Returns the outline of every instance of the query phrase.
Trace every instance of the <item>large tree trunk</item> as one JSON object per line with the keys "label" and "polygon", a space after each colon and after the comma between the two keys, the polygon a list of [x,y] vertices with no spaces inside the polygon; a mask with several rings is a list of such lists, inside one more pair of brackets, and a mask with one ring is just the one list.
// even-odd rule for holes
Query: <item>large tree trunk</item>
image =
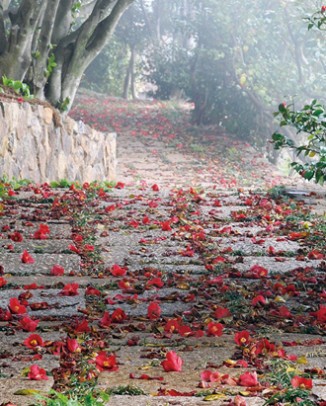
{"label": "large tree trunk", "polygon": [[[15,10],[16,2],[8,0],[0,0],[0,77],[4,75],[15,80],[27,81],[33,93],[39,98],[45,98],[55,105],[70,100],[66,107],[71,106],[84,71],[92,61],[100,52],[111,36],[122,14],[134,0],[84,0],[80,16],[84,17],[84,22],[77,28],[73,29],[72,7],[76,0],[20,0],[18,9],[11,14],[8,9]],[[52,61],[52,68],[49,64],[49,57]]]}
{"label": "large tree trunk", "polygon": [[124,82],[123,95],[123,99],[128,99],[129,95],[129,91],[131,91],[131,95],[133,100],[137,99],[135,88],[135,59],[136,55],[135,46],[133,45],[134,46],[130,46],[130,55],[129,62]]}
{"label": "large tree trunk", "polygon": [[[107,0],[97,2],[89,18],[75,31],[61,40],[56,48],[54,52],[56,59],[57,66],[50,78],[46,92],[47,99],[53,104],[61,103],[69,100],[68,107],[70,107],[80,83],[84,71],[100,52],[113,33],[118,22],[123,13],[134,0],[121,0],[117,1]],[[113,6],[109,14],[107,12],[108,6]]]}
{"label": "large tree trunk", "polygon": [[[32,59],[32,46],[34,34],[37,28],[37,24],[47,2],[45,2],[37,6],[36,7],[33,0],[23,0],[21,3],[17,13],[10,16],[11,22],[11,29],[9,37],[4,36],[5,49],[0,52],[0,76],[5,75],[8,77],[18,80],[23,80],[30,66]],[[1,9],[0,11],[0,21],[1,19]]]}

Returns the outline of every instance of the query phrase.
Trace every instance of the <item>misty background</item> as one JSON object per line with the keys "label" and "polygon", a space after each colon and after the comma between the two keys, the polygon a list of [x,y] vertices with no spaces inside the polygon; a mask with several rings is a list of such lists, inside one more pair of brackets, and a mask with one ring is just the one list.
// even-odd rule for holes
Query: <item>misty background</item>
{"label": "misty background", "polygon": [[83,87],[110,95],[126,98],[182,99],[193,103],[192,122],[197,125],[220,125],[229,132],[249,141],[252,145],[264,146],[277,125],[272,114],[281,102],[294,103],[294,108],[300,108],[304,103],[316,98],[324,103],[326,64],[324,49],[324,33],[315,29],[308,31],[307,17],[314,13],[321,5],[321,1],[311,0],[225,0],[136,0],[129,8],[120,21],[113,38],[85,72],[82,83]]}

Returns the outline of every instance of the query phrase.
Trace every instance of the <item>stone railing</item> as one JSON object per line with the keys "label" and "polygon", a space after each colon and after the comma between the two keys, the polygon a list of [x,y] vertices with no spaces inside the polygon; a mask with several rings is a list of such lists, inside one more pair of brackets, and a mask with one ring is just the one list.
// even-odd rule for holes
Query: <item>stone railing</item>
{"label": "stone railing", "polygon": [[27,179],[40,183],[64,179],[71,181],[89,182],[95,180],[101,181],[108,180],[114,180],[116,175],[116,133],[100,133],[81,122],[77,122],[68,117],[61,119],[57,112],[48,106],[44,105],[0,99],[0,176],[14,177],[18,179]]}

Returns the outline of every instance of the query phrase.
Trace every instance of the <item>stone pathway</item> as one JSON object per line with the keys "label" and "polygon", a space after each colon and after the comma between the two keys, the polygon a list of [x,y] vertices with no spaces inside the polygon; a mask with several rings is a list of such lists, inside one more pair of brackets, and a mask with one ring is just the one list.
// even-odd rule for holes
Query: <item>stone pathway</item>
{"label": "stone pathway", "polygon": [[[213,156],[172,149],[161,141],[130,136],[130,131],[119,134],[119,185],[108,190],[51,190],[44,186],[26,188],[4,203],[0,218],[1,241],[0,252],[0,279],[5,281],[0,289],[0,404],[36,405],[35,397],[17,394],[31,388],[46,393],[53,386],[60,390],[73,381],[72,371],[86,379],[94,370],[95,357],[100,351],[116,355],[118,370],[107,362],[98,378],[98,387],[114,390],[108,405],[164,406],[169,405],[205,405],[209,400],[212,405],[261,405],[278,390],[268,383],[276,364],[299,358],[296,375],[304,370],[313,377],[312,402],[326,401],[325,360],[326,350],[325,327],[325,262],[325,240],[318,230],[318,220],[312,213],[325,211],[325,191],[279,197],[264,194],[266,189],[282,180],[276,169],[262,157],[247,148],[241,159],[247,166],[229,174]],[[161,364],[169,350],[176,352],[183,360],[182,372],[165,372]],[[26,376],[33,363],[45,369],[49,380],[31,380]],[[32,332],[43,338],[42,346],[30,348],[23,344]],[[247,371],[258,374],[258,384],[241,384],[240,376]],[[235,343],[235,334],[243,331],[250,333],[250,339],[242,346]],[[35,332],[21,322],[25,316],[40,321]],[[26,313],[7,308],[13,298],[18,298],[20,306],[25,306]],[[306,185],[298,185],[297,180],[285,179],[286,187],[307,190]],[[210,323],[218,323],[223,332],[215,335]],[[201,372],[217,372],[216,377],[201,378]],[[25,251],[35,260],[24,263],[22,256]],[[77,339],[75,348],[69,347],[67,338]],[[71,386],[82,388],[83,382]],[[148,308],[155,303],[153,313]]]}

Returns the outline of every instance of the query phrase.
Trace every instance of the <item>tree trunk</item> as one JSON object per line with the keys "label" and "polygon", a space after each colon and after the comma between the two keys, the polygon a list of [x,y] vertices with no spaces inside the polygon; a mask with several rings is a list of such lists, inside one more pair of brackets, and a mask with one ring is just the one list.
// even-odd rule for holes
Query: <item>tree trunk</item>
{"label": "tree trunk", "polygon": [[137,99],[135,87],[135,66],[136,52],[134,44],[133,46],[131,46],[130,68],[130,84],[132,99],[135,100]]}
{"label": "tree trunk", "polygon": [[[68,108],[70,108],[83,74],[85,70],[96,56],[97,56],[113,33],[116,26],[123,13],[134,0],[121,0],[114,2],[111,0],[102,0],[96,4],[89,18],[75,31],[61,40],[54,52],[56,59],[57,66],[50,78],[46,92],[46,97],[51,103],[55,105],[69,100]],[[113,3],[115,3],[110,13],[102,20],[106,10],[105,8]]]}
{"label": "tree trunk", "polygon": [[[126,9],[135,0],[90,0],[83,2],[81,15],[86,19],[80,26],[72,30],[73,17],[72,10],[75,0],[21,0],[17,2],[6,0],[0,0],[0,76],[5,75],[11,79],[25,81],[29,84],[34,95],[40,98],[47,98],[54,106],[69,100],[68,108],[71,106],[84,71],[105,45],[112,34],[120,18]],[[16,11],[8,12],[15,7],[10,7],[19,4]],[[52,68],[48,63],[51,56]]]}
{"label": "tree trunk", "polygon": [[5,75],[16,80],[23,80],[30,66],[32,59],[32,46],[34,34],[37,28],[37,24],[47,2],[45,2],[38,6],[35,5],[33,0],[23,0],[16,14],[10,16],[12,26],[6,49],[7,50],[0,55],[0,76]]}

